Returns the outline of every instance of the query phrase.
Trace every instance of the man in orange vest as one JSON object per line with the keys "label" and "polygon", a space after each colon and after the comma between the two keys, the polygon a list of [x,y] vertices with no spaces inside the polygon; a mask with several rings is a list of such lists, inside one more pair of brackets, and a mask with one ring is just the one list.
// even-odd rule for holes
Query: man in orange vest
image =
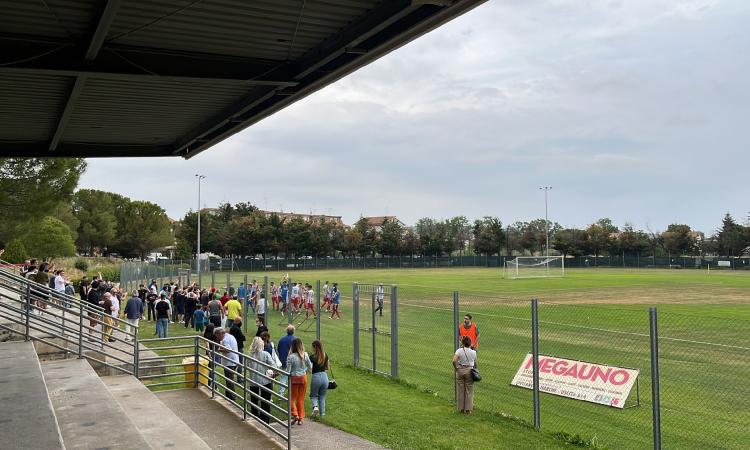
{"label": "man in orange vest", "polygon": [[475,323],[472,322],[472,318],[471,314],[465,314],[463,323],[459,327],[459,344],[464,336],[468,336],[471,340],[471,348],[476,351],[478,347],[479,341],[479,333],[478,328]]}

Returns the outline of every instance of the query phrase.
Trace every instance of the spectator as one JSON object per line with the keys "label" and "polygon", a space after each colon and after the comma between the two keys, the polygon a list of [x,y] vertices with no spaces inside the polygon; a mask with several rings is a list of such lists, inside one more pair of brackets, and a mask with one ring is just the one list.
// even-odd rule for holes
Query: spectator
{"label": "spectator", "polygon": [[85,275],[84,275],[80,282],[79,287],[79,291],[80,299],[82,303],[87,301],[88,294],[90,289],[91,289],[91,284],[90,282]]}
{"label": "spectator", "polygon": [[64,271],[62,270],[58,270],[54,278],[54,288],[57,292],[65,294],[65,287],[66,281],[64,277]]}
{"label": "spectator", "polygon": [[[287,370],[287,362],[288,356],[294,337],[295,327],[292,325],[288,325],[286,329],[287,335],[280,339],[278,346],[278,355],[283,368]],[[288,382],[286,375],[282,375],[280,382],[281,385],[279,393],[283,397],[285,393],[285,386]]]}
{"label": "spectator", "polygon": [[103,310],[102,321],[103,321],[102,330],[102,338],[104,342],[108,342],[112,341],[113,324],[114,322],[112,317],[113,305],[112,299],[113,297],[110,292],[105,292],[101,298],[103,298],[99,302]]}
{"label": "spectator", "polygon": [[329,363],[328,355],[324,351],[322,343],[318,340],[312,341],[313,354],[311,359],[312,363],[312,373],[310,394],[311,404],[313,408],[312,413],[313,417],[320,416],[325,416],[326,399],[329,380],[327,374]]}
{"label": "spectator", "polygon": [[139,296],[138,291],[134,291],[132,296],[125,305],[125,312],[127,323],[125,330],[126,334],[125,341],[131,341],[131,325],[137,327],[141,318],[144,316],[144,309],[143,302]]}
{"label": "spectator", "polygon": [[265,331],[268,331],[268,328],[266,327],[264,319],[260,317],[256,317],[256,322],[257,330],[255,335],[256,337],[260,337],[261,333]]}
{"label": "spectator", "polygon": [[184,308],[185,314],[184,318],[185,328],[187,328],[189,324],[191,328],[195,328],[195,320],[194,315],[196,311],[198,304],[198,299],[195,293],[191,290],[188,291],[184,298]]}
{"label": "spectator", "polygon": [[233,336],[237,342],[238,351],[241,353],[244,353],[244,343],[246,339],[245,335],[242,331],[242,322],[241,318],[237,315],[231,325],[229,333]]}
{"label": "spectator", "polygon": [[236,299],[231,299],[225,303],[224,306],[226,313],[227,327],[231,327],[233,325],[235,318],[240,317],[241,319],[242,309],[242,304]]}
{"label": "spectator", "polygon": [[225,355],[223,356],[217,356],[216,362],[224,365],[224,375],[226,388],[225,393],[229,400],[234,401],[236,397],[235,394],[235,376],[239,363],[238,349],[236,339],[230,334],[226,333],[223,328],[216,328],[214,331],[215,338],[221,345],[217,347],[217,352]]}
{"label": "spectator", "polygon": [[275,367],[273,359],[271,355],[263,350],[263,340],[259,337],[254,337],[250,348],[248,368],[250,372],[249,381],[251,381],[250,389],[252,406],[251,411],[252,415],[267,423],[270,423],[271,394],[273,387],[272,380],[268,375],[274,374],[275,370],[268,367]]}
{"label": "spectator", "polygon": [[95,330],[98,324],[100,317],[96,312],[100,309],[101,291],[99,290],[100,280],[93,280],[87,295],[87,301],[89,305],[89,309],[88,313],[89,319],[89,339],[93,339],[92,334]]}
{"label": "spectator", "polygon": [[158,298],[157,294],[156,294],[155,290],[149,290],[147,294],[146,300],[147,304],[147,320],[152,321],[156,321],[155,305]]}
{"label": "spectator", "polygon": [[208,304],[209,321],[214,324],[217,328],[221,327],[222,323],[222,317],[226,311],[221,303],[221,302],[213,298]]}
{"label": "spectator", "polygon": [[464,336],[462,340],[463,347],[458,349],[453,356],[453,363],[455,370],[455,374],[457,385],[458,402],[457,405],[461,413],[471,414],[473,407],[473,379],[471,373],[471,369],[476,367],[476,351],[470,348],[472,343],[470,336]]}
{"label": "spectator", "polygon": [[203,331],[205,327],[208,322],[206,315],[206,306],[203,306],[197,310],[193,314],[194,322],[196,331],[199,332]]}
{"label": "spectator", "polygon": [[305,351],[301,338],[294,338],[287,360],[287,368],[290,374],[291,380],[291,412],[293,417],[292,424],[302,425],[305,417],[304,402],[307,386],[307,372],[309,372],[312,366],[309,356]]}
{"label": "spectator", "polygon": [[171,306],[165,294],[161,294],[154,307],[156,314],[156,331],[159,338],[164,338],[168,337],[168,331],[169,319],[171,315]]}
{"label": "spectator", "polygon": [[256,315],[260,318],[265,322],[266,318],[267,302],[265,295],[262,290],[259,295],[259,298],[257,302],[256,309]]}

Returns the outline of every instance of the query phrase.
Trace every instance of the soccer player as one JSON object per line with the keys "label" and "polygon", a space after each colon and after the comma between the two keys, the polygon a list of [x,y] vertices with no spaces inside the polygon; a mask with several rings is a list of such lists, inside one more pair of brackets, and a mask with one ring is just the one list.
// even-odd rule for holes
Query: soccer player
{"label": "soccer player", "polygon": [[377,303],[377,306],[373,312],[373,314],[379,311],[379,314],[382,318],[383,314],[383,307],[385,294],[384,289],[382,282],[376,289],[375,295],[375,299]]}
{"label": "soccer player", "polygon": [[292,295],[291,293],[292,300],[292,307],[294,312],[298,311],[300,296],[300,292],[299,283],[294,283],[292,287]]}
{"label": "soccer player", "polygon": [[330,312],[330,290],[329,286],[328,281],[325,281],[325,283],[323,287],[323,305],[321,306],[325,306],[326,310],[326,312]]}
{"label": "soccer player", "polygon": [[271,296],[272,300],[272,306],[273,310],[278,310],[280,301],[279,300],[279,294],[278,285],[277,287],[273,281],[272,280],[270,287]]}
{"label": "soccer player", "polygon": [[307,299],[305,307],[306,313],[306,318],[310,317],[309,316],[309,312],[312,311],[313,313],[313,318],[316,318],[317,314],[315,310],[315,293],[310,284],[307,284]]}
{"label": "soccer player", "polygon": [[332,313],[330,318],[333,319],[335,314],[341,320],[341,316],[339,311],[340,301],[340,291],[338,290],[337,283],[333,283],[333,288],[331,293],[332,305]]}
{"label": "soccer player", "polygon": [[288,285],[286,280],[283,280],[280,289],[280,302],[281,314],[283,318],[285,312],[288,313]]}

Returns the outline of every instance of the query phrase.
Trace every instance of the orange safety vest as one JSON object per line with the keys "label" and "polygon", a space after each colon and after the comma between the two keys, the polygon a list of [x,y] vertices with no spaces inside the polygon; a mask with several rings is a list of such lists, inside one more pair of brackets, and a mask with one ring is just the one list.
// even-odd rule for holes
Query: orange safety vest
{"label": "orange safety vest", "polygon": [[478,348],[477,337],[477,329],[476,324],[472,322],[468,330],[463,324],[459,325],[459,336],[461,339],[465,336],[467,336],[471,339],[472,347]]}

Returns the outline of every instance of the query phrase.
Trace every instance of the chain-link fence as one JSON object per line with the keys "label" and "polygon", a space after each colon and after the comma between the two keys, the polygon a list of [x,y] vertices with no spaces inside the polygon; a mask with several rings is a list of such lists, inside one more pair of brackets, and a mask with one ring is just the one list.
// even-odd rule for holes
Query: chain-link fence
{"label": "chain-link fence", "polygon": [[[332,314],[331,302],[325,301],[326,283],[331,290],[336,280],[307,280],[302,272],[293,272],[294,282],[312,285],[315,292],[314,314],[307,308],[283,312],[269,301],[266,316],[272,339],[278,341],[289,323],[296,325],[296,334],[307,344],[319,337],[334,362],[353,365],[390,375],[449,402],[455,402],[456,387],[451,358],[457,347],[457,330],[468,313],[479,329],[478,365],[484,379],[475,386],[475,408],[519,418],[548,432],[569,434],[568,438],[609,448],[649,448],[660,442],[666,448],[746,448],[750,426],[750,410],[747,406],[750,389],[745,382],[750,378],[750,322],[731,317],[730,309],[721,317],[673,312],[679,307],[660,307],[657,326],[651,329],[649,309],[643,305],[578,303],[567,296],[565,302],[555,302],[553,295],[538,302],[537,317],[539,376],[553,375],[591,377],[594,365],[638,374],[626,398],[604,391],[584,401],[580,392],[555,392],[542,382],[536,416],[533,391],[521,383],[511,384],[533,349],[533,319],[531,298],[449,292],[422,287],[418,293],[403,285],[397,290],[386,284],[381,295],[378,284],[338,284],[341,318]],[[211,284],[220,290],[241,284],[247,288],[255,278],[262,292],[271,292],[270,281],[278,286],[281,280],[239,272],[227,273],[207,272],[200,276],[204,286]],[[169,266],[132,271],[135,283],[154,278],[169,278]],[[182,284],[197,280],[196,273],[176,266],[174,274]],[[654,409],[653,375],[658,375],[658,409]],[[651,344],[657,344],[658,371],[651,371],[655,359]],[[248,310],[249,333],[253,335],[252,310]],[[660,434],[654,437],[654,419],[659,419]],[[396,292],[396,312],[392,308]],[[692,308],[700,313],[700,304]]]}

